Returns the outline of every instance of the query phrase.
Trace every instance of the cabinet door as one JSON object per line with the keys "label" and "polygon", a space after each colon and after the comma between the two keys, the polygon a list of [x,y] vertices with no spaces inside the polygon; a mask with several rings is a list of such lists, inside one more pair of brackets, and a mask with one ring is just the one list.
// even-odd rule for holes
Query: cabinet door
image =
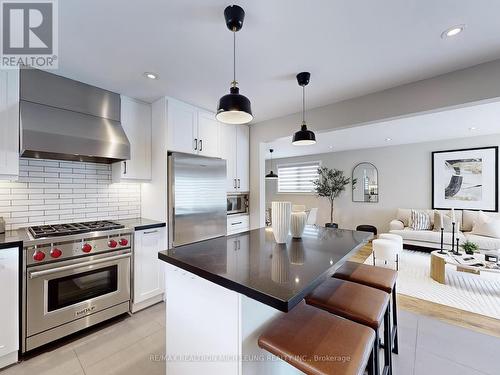
{"label": "cabinet door", "polygon": [[220,136],[219,144],[220,144],[221,157],[226,160],[227,186],[227,192],[235,192],[237,184],[236,169],[236,126],[227,124],[220,124],[219,132]]}
{"label": "cabinet door", "polygon": [[200,155],[215,157],[219,157],[219,122],[215,118],[215,114],[209,112],[203,111],[198,111],[198,151]]}
{"label": "cabinet door", "polygon": [[140,101],[123,96],[121,96],[121,123],[130,142],[131,156],[129,160],[119,163],[120,171],[120,179],[151,180],[151,105]]}
{"label": "cabinet door", "polygon": [[4,70],[0,72],[0,179],[11,179],[16,178],[19,174],[19,70]]}
{"label": "cabinet door", "polygon": [[2,305],[0,312],[0,357],[15,352],[19,349],[19,342],[18,338],[19,332],[19,317],[18,308],[19,304],[18,295],[18,283],[19,285],[18,271],[19,267],[18,258],[19,248],[0,249],[0,285],[3,285],[0,289],[0,298]]}
{"label": "cabinet door", "polygon": [[198,143],[197,130],[198,112],[196,108],[187,104],[178,101],[173,99],[168,99],[167,132],[167,147],[169,151],[175,151],[196,154],[198,153]]}
{"label": "cabinet door", "polygon": [[237,158],[236,156],[237,164],[237,170],[236,174],[237,180],[237,190],[243,192],[249,192],[249,127],[246,125],[237,125]]}
{"label": "cabinet door", "polygon": [[158,258],[158,252],[165,249],[165,228],[156,228],[152,229],[135,231],[134,256],[134,304],[140,303],[148,299],[163,293],[164,283],[164,277],[163,268],[161,262]]}

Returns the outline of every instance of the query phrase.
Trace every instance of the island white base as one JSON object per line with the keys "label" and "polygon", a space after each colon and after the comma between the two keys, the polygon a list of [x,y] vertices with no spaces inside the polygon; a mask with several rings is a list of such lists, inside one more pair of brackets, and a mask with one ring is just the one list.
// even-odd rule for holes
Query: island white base
{"label": "island white base", "polygon": [[166,374],[171,375],[190,375],[209,374],[218,375],[281,374],[302,374],[298,370],[258,347],[257,340],[267,323],[283,313],[266,305],[218,285],[172,265],[165,263],[166,303]]}

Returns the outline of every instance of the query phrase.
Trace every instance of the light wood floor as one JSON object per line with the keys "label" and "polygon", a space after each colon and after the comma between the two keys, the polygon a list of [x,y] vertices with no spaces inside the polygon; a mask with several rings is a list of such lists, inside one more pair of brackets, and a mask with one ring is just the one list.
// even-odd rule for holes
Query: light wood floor
{"label": "light wood floor", "polygon": [[[500,320],[488,317],[478,314],[420,299],[398,293],[398,308],[435,318],[440,320],[478,332],[500,337]],[[362,263],[372,254],[372,247],[370,242],[362,248],[349,260],[355,262]]]}

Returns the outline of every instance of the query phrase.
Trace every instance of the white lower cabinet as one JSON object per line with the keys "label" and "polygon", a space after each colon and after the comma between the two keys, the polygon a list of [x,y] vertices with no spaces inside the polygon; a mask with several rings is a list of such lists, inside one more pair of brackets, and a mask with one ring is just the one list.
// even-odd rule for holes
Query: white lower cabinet
{"label": "white lower cabinet", "polygon": [[136,231],[134,238],[134,254],[133,277],[133,296],[132,311],[133,313],[163,300],[164,286],[164,270],[162,266],[162,262],[158,259],[158,252],[166,249],[166,231],[164,226],[159,228],[155,228]]}
{"label": "white lower cabinet", "polygon": [[239,233],[244,232],[250,230],[250,228],[249,215],[241,215],[233,216],[229,215],[227,219],[227,235],[230,235]]}
{"label": "white lower cabinet", "polygon": [[15,247],[16,248],[0,249],[0,299],[2,308],[0,310],[0,368],[4,367],[13,363],[17,362],[17,355],[19,347],[19,291],[18,287],[19,283],[19,248]]}

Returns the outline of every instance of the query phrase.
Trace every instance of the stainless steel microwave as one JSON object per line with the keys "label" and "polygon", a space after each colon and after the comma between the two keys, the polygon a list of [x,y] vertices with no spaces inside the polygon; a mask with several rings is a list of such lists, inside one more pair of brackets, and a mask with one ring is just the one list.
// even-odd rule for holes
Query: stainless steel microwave
{"label": "stainless steel microwave", "polygon": [[227,195],[227,214],[229,215],[245,213],[248,213],[249,203],[249,193],[231,193]]}

